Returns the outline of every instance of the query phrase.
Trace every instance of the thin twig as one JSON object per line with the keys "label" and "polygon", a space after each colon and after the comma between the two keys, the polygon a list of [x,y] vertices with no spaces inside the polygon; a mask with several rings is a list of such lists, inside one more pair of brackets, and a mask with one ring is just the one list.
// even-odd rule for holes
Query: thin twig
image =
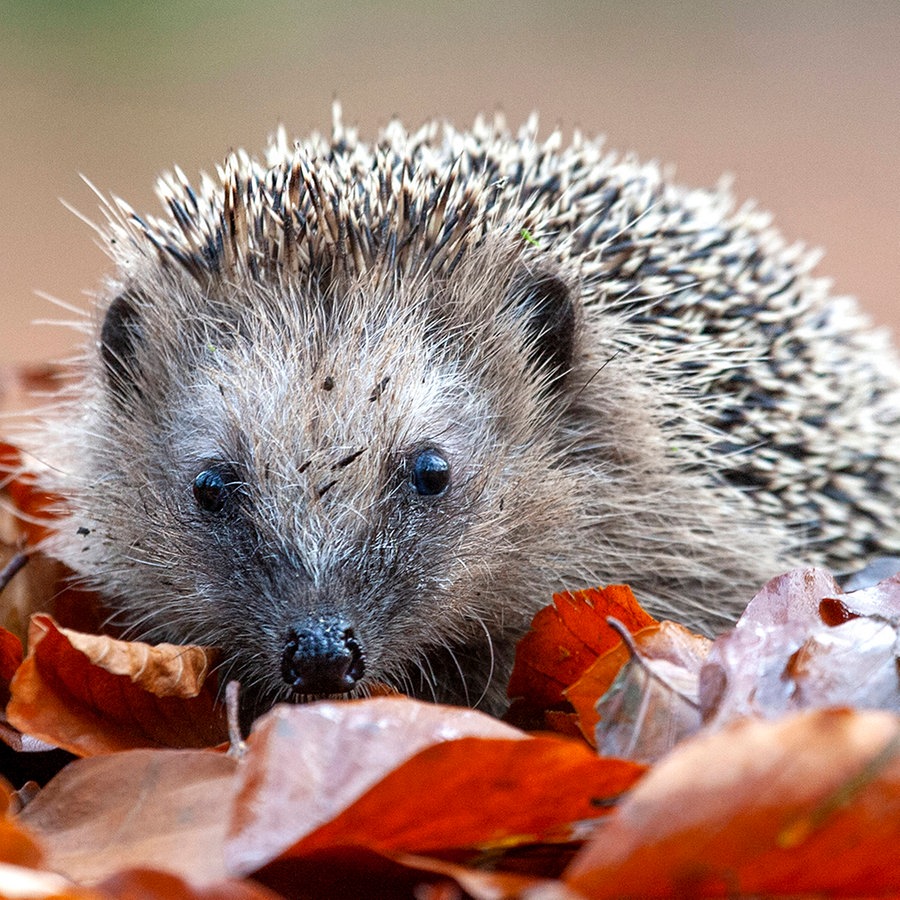
{"label": "thin twig", "polygon": [[239,719],[239,699],[240,683],[236,680],[230,680],[226,686],[225,693],[226,708],[230,746],[228,754],[236,759],[242,758],[247,751],[247,746],[242,736]]}

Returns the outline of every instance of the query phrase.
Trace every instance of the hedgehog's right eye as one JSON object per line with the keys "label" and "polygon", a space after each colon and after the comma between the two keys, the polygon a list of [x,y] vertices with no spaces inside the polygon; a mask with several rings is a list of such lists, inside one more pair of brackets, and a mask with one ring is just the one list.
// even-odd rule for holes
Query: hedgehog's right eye
{"label": "hedgehog's right eye", "polygon": [[236,483],[234,473],[224,466],[215,466],[202,470],[195,478],[193,484],[193,495],[198,506],[203,510],[210,513],[218,513],[224,508]]}

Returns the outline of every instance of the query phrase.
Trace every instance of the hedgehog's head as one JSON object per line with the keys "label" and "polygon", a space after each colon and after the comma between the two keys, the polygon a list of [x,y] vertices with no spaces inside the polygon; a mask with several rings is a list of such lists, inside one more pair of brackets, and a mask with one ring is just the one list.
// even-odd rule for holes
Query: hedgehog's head
{"label": "hedgehog's head", "polygon": [[573,389],[571,373],[578,354],[581,309],[572,279],[523,260],[521,252],[486,247],[472,252],[453,272],[390,280],[381,275],[288,285],[246,281],[242,286],[135,278],[108,303],[100,334],[96,437],[89,468],[96,479],[82,499],[104,584],[112,585],[138,637],[216,644],[224,650],[227,670],[267,703],[279,698],[364,691],[367,682],[387,682],[410,693],[476,702],[487,689],[495,653],[507,664],[513,638],[556,583],[575,490],[560,465],[565,439],[559,426]]}

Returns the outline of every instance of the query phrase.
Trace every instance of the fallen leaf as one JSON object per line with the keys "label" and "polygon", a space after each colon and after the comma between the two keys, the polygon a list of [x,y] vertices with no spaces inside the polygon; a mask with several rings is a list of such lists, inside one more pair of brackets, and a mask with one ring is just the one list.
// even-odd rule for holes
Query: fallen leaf
{"label": "fallen leaf", "polygon": [[600,758],[581,742],[550,735],[511,739],[461,738],[427,747],[386,775],[382,780],[327,823],[301,838],[286,854],[296,855],[333,846],[358,845],[382,852],[426,853],[460,847],[490,848],[540,842],[571,823],[607,814],[615,802],[643,774],[643,767],[621,760]]}
{"label": "fallen leaf", "polygon": [[822,598],[842,595],[841,589],[830,573],[823,569],[811,568],[798,568],[772,579],[751,599],[737,623],[737,629],[777,626],[793,626],[803,624],[814,626],[820,625],[819,604]]}
{"label": "fallen leaf", "polygon": [[[601,658],[567,694],[583,690],[583,682],[590,682],[596,692],[613,676],[614,680],[591,709],[582,710],[582,729],[595,720],[595,745],[601,754],[650,763],[657,761],[685,738],[699,730],[702,724],[698,695],[699,674],[712,642],[673,622],[663,622],[658,625],[643,629],[633,637],[635,656],[630,656],[616,675],[612,668],[621,661],[621,651],[614,649]],[[578,695],[579,705],[586,706],[583,693]]]}
{"label": "fallen leaf", "polygon": [[704,733],[682,744],[651,770],[605,821],[565,873],[565,882],[589,898],[639,896],[834,895],[872,896],[900,891],[900,716],[880,711],[810,710],[774,722],[746,719],[712,733]]}
{"label": "fallen leaf", "polygon": [[82,756],[140,747],[194,747],[215,746],[227,737],[223,712],[215,700],[215,687],[206,680],[210,659],[204,648],[131,643],[59,628],[49,616],[33,616],[28,655],[13,678],[7,713],[10,723],[22,731]]}
{"label": "fallen leaf", "polygon": [[900,579],[892,579],[872,588],[844,595],[827,571],[803,568],[772,579],[751,601],[735,628],[715,639],[700,674],[699,699],[705,724],[714,728],[746,715],[772,717],[797,709],[848,705],[900,711],[900,672],[897,667],[897,649],[900,645]]}
{"label": "fallen leaf", "polygon": [[23,537],[28,546],[35,546],[50,533],[51,522],[55,515],[55,509],[62,503],[60,498],[39,489],[34,474],[26,470],[19,449],[10,444],[0,440],[0,489],[14,509],[23,516],[12,519],[5,519],[0,534],[5,542],[14,543],[10,536]]}
{"label": "fallen leaf", "polygon": [[250,750],[241,762],[233,820],[229,830],[227,855],[234,874],[247,874],[270,862],[319,827],[333,819],[398,766],[428,746],[469,736],[525,740],[525,734],[475,710],[451,708],[404,698],[386,697],[355,701],[321,702],[303,706],[278,706],[258,720],[248,741]]}
{"label": "fallen leaf", "polygon": [[5,707],[9,697],[9,686],[13,676],[21,663],[23,658],[23,649],[21,639],[4,628],[0,627],[0,706]]}
{"label": "fallen leaf", "polygon": [[[0,778],[0,863],[16,866],[37,867],[43,862],[44,853],[32,834],[11,816],[16,800],[15,791],[5,779]],[[0,892],[2,892],[2,880],[0,880]]]}
{"label": "fallen leaf", "polygon": [[[864,616],[894,619],[900,616],[900,572],[874,585],[835,597],[823,598],[819,604],[819,615],[826,624],[838,625],[854,617]],[[831,621],[823,613],[823,604],[828,611],[831,604],[839,604],[843,614],[831,613]]]}
{"label": "fallen leaf", "polygon": [[227,877],[222,847],[229,817],[236,761],[224,754],[198,750],[135,750],[73,761],[67,766],[34,797],[17,817],[40,841],[47,856],[47,867],[79,883],[91,884],[132,867],[146,867],[178,874],[196,884],[212,884]]}
{"label": "fallen leaf", "polygon": [[24,641],[31,615],[40,612],[51,614],[63,625],[85,631],[98,631],[109,616],[98,595],[70,584],[72,573],[63,563],[42,551],[43,542],[51,533],[58,508],[64,505],[61,498],[38,489],[34,473],[25,471],[17,448],[0,440],[0,570],[24,554],[25,565],[0,592],[0,624]]}

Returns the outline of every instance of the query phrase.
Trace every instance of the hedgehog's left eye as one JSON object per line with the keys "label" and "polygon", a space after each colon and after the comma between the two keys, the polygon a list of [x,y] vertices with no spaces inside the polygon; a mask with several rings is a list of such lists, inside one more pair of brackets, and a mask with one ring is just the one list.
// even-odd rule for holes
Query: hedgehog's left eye
{"label": "hedgehog's left eye", "polygon": [[450,480],[450,465],[445,456],[438,450],[434,448],[429,448],[421,451],[415,456],[412,462],[411,483],[418,494],[425,496],[431,496],[440,494],[448,487]]}
{"label": "hedgehog's left eye", "polygon": [[223,510],[230,496],[237,484],[235,473],[228,466],[220,465],[214,465],[203,470],[195,477],[192,487],[195,500],[198,506],[203,510],[210,513],[217,513]]}

